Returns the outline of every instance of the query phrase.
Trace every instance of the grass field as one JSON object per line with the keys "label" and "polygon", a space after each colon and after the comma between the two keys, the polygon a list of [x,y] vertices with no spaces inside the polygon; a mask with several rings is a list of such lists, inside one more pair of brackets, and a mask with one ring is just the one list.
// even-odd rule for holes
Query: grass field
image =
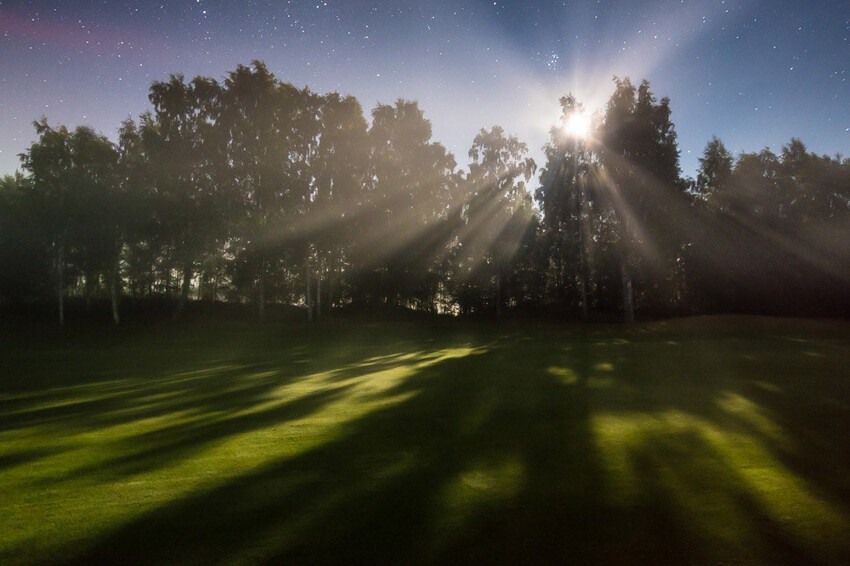
{"label": "grass field", "polygon": [[140,326],[117,329],[32,327],[2,329],[0,352],[0,563],[385,563],[805,563],[850,564],[850,323],[739,317],[708,317],[624,326],[589,325],[340,322],[318,325],[252,325]]}

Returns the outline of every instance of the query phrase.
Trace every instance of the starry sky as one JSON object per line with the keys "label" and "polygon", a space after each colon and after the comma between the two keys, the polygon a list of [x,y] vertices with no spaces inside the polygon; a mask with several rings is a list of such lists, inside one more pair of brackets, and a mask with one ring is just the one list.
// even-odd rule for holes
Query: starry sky
{"label": "starry sky", "polygon": [[50,1],[0,0],[0,174],[10,174],[19,167],[18,155],[35,139],[31,123],[44,114],[51,124],[88,125],[114,139],[121,120],[148,110],[147,92],[151,82],[175,73],[221,78],[238,64],[262,59],[279,79],[323,93],[333,90],[357,96],[367,113],[379,102],[390,103],[400,97],[418,100],[433,125],[434,139],[446,145],[462,167],[468,163],[467,151],[478,129],[499,124],[528,144],[532,154],[542,166],[542,147],[559,115],[558,98],[571,91],[591,110],[602,110],[613,89],[612,75],[649,80],[656,97],[669,96],[679,139],[683,173],[694,177],[702,151],[712,134],[721,138],[732,152],[756,151],[768,145],[776,152],[795,135],[814,152],[850,156],[850,0],[803,0],[513,1],[268,0]]}

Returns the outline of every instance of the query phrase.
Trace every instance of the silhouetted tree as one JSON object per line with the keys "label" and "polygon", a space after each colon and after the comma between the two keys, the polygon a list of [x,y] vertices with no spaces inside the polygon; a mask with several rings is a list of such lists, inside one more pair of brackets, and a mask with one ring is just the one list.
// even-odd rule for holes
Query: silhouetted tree
{"label": "silhouetted tree", "polygon": [[72,154],[76,156],[74,208],[70,233],[72,238],[71,259],[84,276],[85,282],[84,290],[88,310],[92,294],[100,278],[104,278],[109,290],[113,322],[119,324],[118,291],[120,272],[119,264],[123,240],[122,198],[116,168],[118,156],[115,147],[109,140],[86,127],[77,127],[70,139]]}
{"label": "silhouetted tree", "polygon": [[18,172],[0,178],[0,305],[21,305],[28,301],[53,296],[54,270],[50,249],[52,228],[43,214],[46,203],[41,202],[41,195],[34,192],[29,178]]}
{"label": "silhouetted tree", "polygon": [[670,117],[669,99],[665,97],[658,103],[650,91],[648,82],[644,81],[636,89],[628,79],[614,78],[615,91],[609,100],[603,124],[598,136],[601,143],[600,158],[604,169],[605,195],[609,204],[617,214],[624,315],[627,321],[634,321],[635,297],[635,273],[645,295],[654,294],[656,301],[665,299],[664,294],[670,289],[664,280],[672,277],[671,271],[679,247],[678,238],[669,209],[681,207],[681,190],[675,129]]}
{"label": "silhouetted tree", "polygon": [[175,316],[179,316],[185,307],[198,263],[205,252],[215,247],[222,237],[221,185],[218,181],[215,167],[219,149],[215,126],[215,108],[222,90],[217,82],[210,78],[197,77],[187,84],[181,75],[172,75],[167,82],[153,82],[149,97],[154,109],[153,114],[143,116],[141,141],[145,145],[144,154],[150,161],[150,179],[155,195],[155,212],[159,236],[165,240],[161,249],[172,249],[174,262],[168,262],[165,267],[170,272],[174,263],[182,273],[178,307]]}
{"label": "silhouetted tree", "polygon": [[527,145],[513,136],[506,136],[502,127],[494,126],[489,130],[482,129],[475,138],[469,153],[471,161],[465,185],[467,193],[463,214],[465,223],[459,234],[461,264],[458,273],[462,278],[463,295],[474,295],[476,304],[491,293],[497,315],[501,315],[504,304],[504,289],[507,279],[514,275],[520,259],[518,254],[533,227],[534,212],[526,185],[535,172],[536,164],[527,154]]}
{"label": "silhouetted tree", "polygon": [[548,268],[554,293],[562,307],[571,307],[573,301],[577,300],[584,320],[588,318],[591,260],[590,256],[594,238],[592,224],[596,224],[593,212],[593,185],[596,181],[594,150],[590,143],[575,132],[570,132],[567,125],[585,112],[583,106],[570,94],[560,99],[562,111],[560,123],[550,129],[550,139],[544,148],[547,161],[540,175],[540,186],[534,194],[544,216],[544,239],[548,260]]}
{"label": "silhouetted tree", "polygon": [[64,125],[55,130],[43,118],[34,124],[38,138],[22,156],[23,167],[31,173],[32,195],[48,228],[55,259],[60,324],[64,324],[65,308],[66,270],[71,259],[84,276],[87,297],[97,276],[116,265],[120,246],[113,212],[116,154],[113,146],[106,138],[93,132],[90,128],[82,126],[70,133]]}
{"label": "silhouetted tree", "polygon": [[365,197],[366,176],[369,164],[369,148],[366,122],[360,105],[354,97],[331,93],[321,98],[319,112],[321,127],[310,165],[313,180],[308,211],[297,230],[309,235],[315,252],[316,286],[316,317],[321,316],[323,302],[328,308],[343,298],[341,281],[353,241],[358,235],[356,228],[357,215],[361,213]]}
{"label": "silhouetted tree", "polygon": [[367,193],[357,221],[359,237],[352,252],[357,271],[358,298],[394,306],[418,305],[424,308],[431,308],[437,285],[435,268],[445,253],[446,243],[443,230],[452,201],[455,161],[442,145],[431,141],[431,126],[416,102],[399,100],[393,105],[378,105],[373,111],[373,122],[369,132],[371,155]]}
{"label": "silhouetted tree", "polygon": [[696,194],[705,199],[722,198],[723,193],[729,188],[734,164],[734,159],[721,140],[713,136],[704,149],[703,155],[699,160],[700,165],[695,185]]}
{"label": "silhouetted tree", "polygon": [[239,65],[225,80],[218,116],[219,126],[225,138],[225,161],[227,165],[226,181],[240,197],[242,211],[239,234],[239,253],[243,254],[256,287],[256,301],[259,320],[264,320],[268,277],[279,265],[280,253],[297,238],[292,231],[299,217],[305,214],[309,204],[312,178],[309,169],[309,156],[319,128],[317,97],[305,89],[300,90],[289,84],[279,82],[262,62],[254,61],[250,67]]}

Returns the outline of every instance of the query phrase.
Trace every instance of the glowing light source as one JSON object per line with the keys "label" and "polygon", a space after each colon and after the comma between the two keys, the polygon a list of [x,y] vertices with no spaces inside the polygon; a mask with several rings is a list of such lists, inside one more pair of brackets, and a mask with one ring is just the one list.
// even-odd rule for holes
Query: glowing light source
{"label": "glowing light source", "polygon": [[582,112],[575,112],[569,116],[563,128],[565,133],[571,136],[583,139],[589,137],[591,130],[591,117],[589,114]]}

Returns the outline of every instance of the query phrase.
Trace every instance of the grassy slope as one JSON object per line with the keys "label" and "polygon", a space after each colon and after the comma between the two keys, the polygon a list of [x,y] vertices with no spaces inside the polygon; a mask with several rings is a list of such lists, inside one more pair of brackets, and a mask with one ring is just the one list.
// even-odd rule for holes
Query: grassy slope
{"label": "grassy slope", "polygon": [[321,326],[128,327],[105,339],[102,330],[33,328],[4,333],[0,352],[0,562],[310,562],[462,562],[575,561],[581,563],[850,563],[850,324],[753,318],[714,317],[625,326],[340,324]]}

